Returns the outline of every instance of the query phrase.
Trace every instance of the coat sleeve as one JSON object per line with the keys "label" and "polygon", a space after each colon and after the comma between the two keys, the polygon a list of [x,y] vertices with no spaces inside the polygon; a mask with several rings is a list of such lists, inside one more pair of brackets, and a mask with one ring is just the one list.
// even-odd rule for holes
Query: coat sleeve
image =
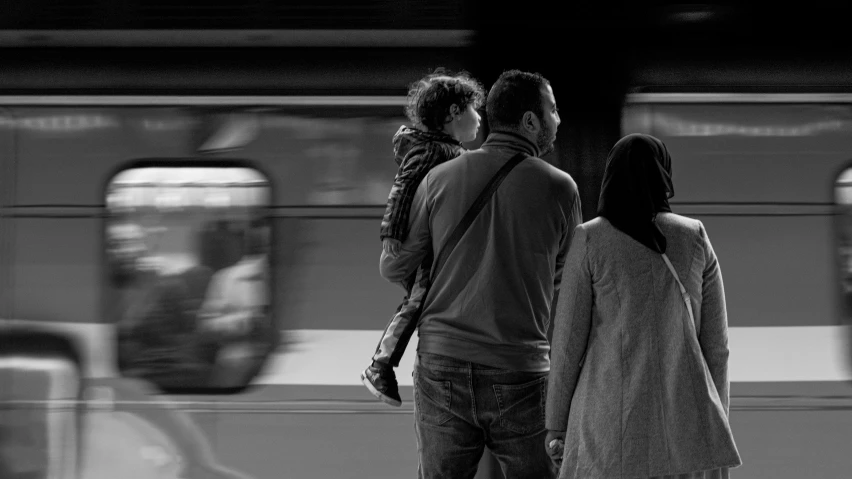
{"label": "coat sleeve", "polygon": [[395,257],[389,256],[383,251],[380,258],[380,274],[387,280],[393,283],[403,284],[406,278],[410,277],[432,249],[432,241],[429,217],[428,191],[429,177],[427,176],[421,183],[415,192],[412,204],[412,215],[408,235],[401,245],[399,255]]}
{"label": "coat sleeve", "polygon": [[701,320],[698,335],[699,344],[723,406],[727,414],[729,408],[729,395],[728,362],[729,355],[728,340],[728,331],[725,296],[720,266],[703,224],[700,227],[701,240],[703,244],[705,261],[702,284]]}
{"label": "coat sleeve", "polygon": [[576,228],[566,259],[554,322],[551,369],[549,375],[546,408],[546,429],[563,432],[566,430],[570,408],[581,370],[591,328],[592,308],[592,278],[587,253],[587,235],[581,224]]}
{"label": "coat sleeve", "polygon": [[389,238],[404,241],[407,237],[407,230],[409,226],[409,219],[415,193],[426,174],[436,165],[444,162],[451,156],[445,147],[437,142],[430,142],[414,148],[407,154],[395,178],[389,196],[380,231],[380,239]]}

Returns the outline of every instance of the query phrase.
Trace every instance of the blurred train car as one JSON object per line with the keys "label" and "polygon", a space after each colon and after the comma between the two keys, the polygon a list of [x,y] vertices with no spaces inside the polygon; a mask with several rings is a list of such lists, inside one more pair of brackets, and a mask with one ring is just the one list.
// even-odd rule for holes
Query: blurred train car
{"label": "blurred train car", "polygon": [[[57,363],[61,348],[0,349],[2,372],[7,375],[0,460],[8,477],[54,477],[33,458],[47,457],[46,464],[74,464],[83,478],[130,477],[408,477],[416,469],[411,382],[414,342],[399,369],[404,407],[393,410],[372,398],[358,379],[403,292],[378,277],[379,221],[394,173],[390,137],[405,120],[400,96],[285,95],[237,96],[221,92],[204,95],[0,95],[0,314],[4,340],[38,342],[47,335],[71,339],[81,358]],[[726,285],[730,331],[733,427],[744,461],[738,477],[846,477],[851,428],[847,310],[849,233],[842,206],[851,203],[848,168],[852,159],[852,95],[633,93],[625,99],[622,131],[651,133],[666,142],[674,159],[674,211],[703,220],[720,258]],[[50,415],[63,405],[83,406],[78,426],[42,419],[27,452],[9,449],[15,414],[36,409]],[[214,321],[234,309],[196,321],[228,292],[209,293],[237,277],[251,282],[249,313],[231,330]],[[116,437],[129,438],[130,448],[120,448]],[[45,377],[61,386],[42,386]],[[79,363],[79,378],[68,368]]]}
{"label": "blurred train car", "polygon": [[[402,122],[403,97],[265,97],[87,97],[50,99],[7,98],[0,126],[3,131],[3,326],[25,331],[54,332],[72,338],[81,350],[87,387],[113,407],[134,408],[121,392],[127,390],[143,410],[155,404],[190,412],[222,461],[254,477],[275,477],[284,469],[295,477],[321,477],[346,469],[356,478],[375,474],[367,458],[377,446],[392,452],[387,478],[411,470],[415,448],[410,430],[410,408],[389,411],[361,387],[358,366],[370,360],[380,331],[402,294],[377,276],[376,260],[379,244],[377,225],[395,169],[390,138]],[[253,220],[267,221],[273,230],[260,255],[272,275],[263,275],[254,289],[272,295],[252,316],[252,332],[242,333],[194,326],[194,317],[211,298],[216,275],[238,266],[250,241],[243,230]],[[88,461],[124,461],[121,455],[107,455],[109,435],[92,431],[85,446],[81,467]],[[191,460],[154,454],[150,460],[167,468]],[[172,395],[138,399],[158,389]],[[373,431],[376,437],[364,438],[363,431]]]}

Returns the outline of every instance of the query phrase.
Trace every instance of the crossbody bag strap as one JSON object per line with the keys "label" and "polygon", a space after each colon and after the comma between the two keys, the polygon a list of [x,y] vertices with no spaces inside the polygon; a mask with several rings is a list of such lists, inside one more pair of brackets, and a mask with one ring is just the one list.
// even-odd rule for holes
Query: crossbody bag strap
{"label": "crossbody bag strap", "polygon": [[694,323],[695,321],[693,313],[692,305],[689,294],[680,280],[678,275],[672,264],[666,254],[662,253],[662,257],[675,279],[678,285],[684,302],[687,308],[690,318]]}
{"label": "crossbody bag strap", "polygon": [[445,264],[449,256],[483,208],[489,201],[499,186],[512,170],[516,166],[527,157],[527,153],[519,153],[506,162],[495,174],[479,195],[453,231],[436,259],[434,267],[432,271],[432,280],[435,279]]}

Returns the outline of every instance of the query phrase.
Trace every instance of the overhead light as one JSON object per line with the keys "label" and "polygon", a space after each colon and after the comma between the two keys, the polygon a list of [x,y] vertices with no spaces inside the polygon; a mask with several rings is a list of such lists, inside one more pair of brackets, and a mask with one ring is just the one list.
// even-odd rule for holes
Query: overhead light
{"label": "overhead light", "polygon": [[717,5],[704,5],[698,4],[694,5],[686,4],[667,9],[668,13],[664,15],[665,19],[673,23],[697,23],[704,22],[718,18],[720,15],[720,11]]}

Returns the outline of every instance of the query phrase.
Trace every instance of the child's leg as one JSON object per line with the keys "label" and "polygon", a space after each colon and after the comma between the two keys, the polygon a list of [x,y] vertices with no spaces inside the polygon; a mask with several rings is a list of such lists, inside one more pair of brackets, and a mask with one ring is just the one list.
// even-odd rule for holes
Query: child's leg
{"label": "child's leg", "polygon": [[[390,354],[387,350],[389,344],[389,338],[393,338],[393,333],[396,328],[398,314],[406,307],[411,293],[411,289],[415,281],[416,274],[408,278],[402,283],[398,283],[407,293],[402,302],[397,308],[396,311],[387,325],[376,348],[373,358],[374,362],[382,363],[384,365],[389,365]],[[382,351],[384,346],[385,352]]]}
{"label": "child's leg", "polygon": [[397,407],[401,406],[402,401],[399,394],[398,385],[393,368],[399,366],[399,362],[417,325],[421,310],[421,305],[428,289],[431,269],[431,257],[427,259],[418,269],[413,278],[409,278],[404,286],[409,293],[386,328],[381,340],[373,357],[373,363],[361,373],[362,381],[372,394],[384,402]]}
{"label": "child's leg", "polygon": [[407,283],[409,293],[388,325],[373,357],[373,361],[390,365],[392,367],[398,367],[401,358],[417,326],[419,317],[422,310],[422,302],[428,292],[431,267],[431,260],[427,260],[418,269],[413,277]]}

